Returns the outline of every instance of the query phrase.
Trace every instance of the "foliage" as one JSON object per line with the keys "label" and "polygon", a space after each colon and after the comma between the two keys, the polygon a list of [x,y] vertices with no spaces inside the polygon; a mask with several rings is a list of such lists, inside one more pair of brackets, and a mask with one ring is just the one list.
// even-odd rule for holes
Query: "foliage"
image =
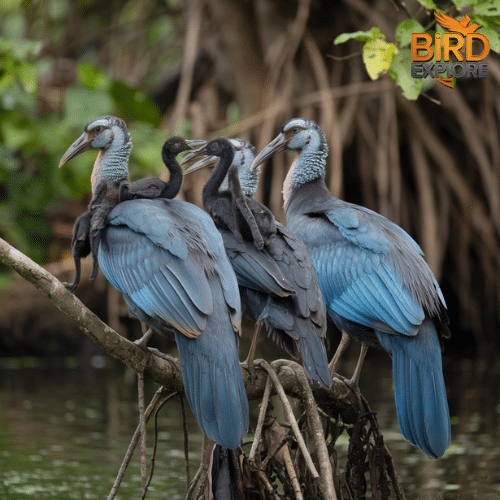
{"label": "foliage", "polygon": [[[90,64],[82,63],[78,65],[78,80],[65,91],[59,91],[58,99],[47,107],[41,106],[40,83],[53,71],[53,60],[41,54],[42,42],[23,39],[24,19],[22,12],[14,11],[16,2],[11,2],[12,10],[0,17],[4,21],[0,38],[0,233],[18,248],[40,263],[46,260],[50,236],[46,210],[57,207],[63,197],[82,198],[90,189],[89,177],[93,161],[89,155],[77,157],[60,171],[58,165],[60,158],[69,145],[81,134],[83,125],[98,115],[115,114],[126,119],[134,139],[134,147],[131,157],[131,175],[160,175],[163,164],[159,155],[166,133],[158,129],[161,122],[161,114],[153,102],[144,92],[110,76]],[[4,5],[3,10],[10,10]]]}
{"label": "foliage", "polygon": [[[344,33],[336,37],[333,44],[341,44],[350,40],[363,41],[363,61],[367,72],[372,80],[376,80],[383,74],[388,73],[393,82],[402,90],[404,96],[410,100],[416,100],[420,94],[430,89],[434,84],[434,80],[430,78],[423,78],[419,79],[411,77],[411,51],[406,48],[410,43],[412,33],[427,33],[432,36],[434,43],[436,31],[443,33],[443,29],[434,19],[426,29],[415,18],[410,18],[399,23],[394,32],[394,38],[397,44],[385,42],[385,36],[378,27],[373,27],[367,31],[359,31],[351,33]],[[476,32],[484,34],[490,43],[491,51],[500,52],[500,34],[498,30],[499,21],[500,10],[498,3],[493,0],[454,0],[454,8],[459,9],[467,7],[473,7],[475,13],[470,14],[471,21],[483,26]],[[417,0],[425,8],[439,12],[440,10],[432,0]],[[429,62],[435,62],[434,58]]]}

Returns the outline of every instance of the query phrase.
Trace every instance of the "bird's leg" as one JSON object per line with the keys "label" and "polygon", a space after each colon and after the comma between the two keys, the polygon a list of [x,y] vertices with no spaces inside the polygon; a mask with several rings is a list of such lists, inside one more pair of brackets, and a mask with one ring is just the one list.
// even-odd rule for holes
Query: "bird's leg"
{"label": "bird's leg", "polygon": [[254,362],[255,353],[261,329],[262,329],[262,323],[258,323],[256,326],[250,347],[248,353],[246,360],[242,363],[242,366],[246,367],[250,375],[250,378],[252,383],[255,381],[256,377]]}
{"label": "bird's leg", "polygon": [[359,387],[359,380],[362,366],[369,346],[366,343],[362,342],[361,345],[361,349],[359,357],[356,366],[355,370],[350,380],[350,383],[352,387],[357,388]]}
{"label": "bird's leg", "polygon": [[343,354],[350,342],[350,338],[346,332],[342,331],[342,335],[341,340],[333,357],[330,363],[329,362],[329,367],[332,378],[335,376],[335,372],[336,370],[342,354]]}
{"label": "bird's leg", "polygon": [[360,354],[353,374],[350,380],[344,379],[344,383],[354,392],[358,401],[358,408],[361,413],[363,409],[362,396],[359,387],[359,381],[361,370],[366,354],[368,350],[368,345],[362,341],[361,346]]}
{"label": "bird's leg", "polygon": [[150,327],[149,329],[146,324],[141,322],[141,327],[143,332],[143,336],[139,339],[133,342],[144,350],[148,350],[147,345],[150,339],[153,335],[153,331]]}

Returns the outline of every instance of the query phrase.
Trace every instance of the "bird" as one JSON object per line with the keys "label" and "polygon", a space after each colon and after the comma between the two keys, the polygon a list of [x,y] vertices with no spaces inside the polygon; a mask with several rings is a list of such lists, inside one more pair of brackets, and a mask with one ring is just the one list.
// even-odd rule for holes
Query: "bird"
{"label": "bird", "polygon": [[435,12],[434,14],[436,19],[441,26],[449,31],[458,33],[464,36],[473,33],[477,30],[483,26],[476,23],[469,24],[471,20],[467,14],[461,17],[460,20],[457,20],[450,16],[449,16],[442,12],[438,14]]}
{"label": "bird", "polygon": [[401,228],[375,211],[337,199],[329,191],[324,180],[328,147],[324,133],[314,121],[301,118],[294,118],[286,122],[277,136],[256,157],[251,168],[255,169],[276,153],[287,150],[294,150],[296,155],[284,182],[283,195],[287,227],[307,244],[316,271],[329,316],[342,333],[342,340],[331,364],[332,373],[350,337],[362,343],[362,351],[351,383],[357,387],[361,367],[368,345],[384,350],[392,357],[393,381],[398,422],[403,436],[429,456],[435,458],[442,456],[450,444],[451,436],[450,418],[442,369],[441,340],[449,334],[445,299],[434,276],[425,261],[420,246]]}
{"label": "bird", "polygon": [[[224,249],[222,239],[212,220],[202,209],[184,201],[163,198],[149,199],[137,198],[118,203],[108,214],[105,226],[102,230],[97,255],[100,269],[111,284],[121,292],[131,313],[156,331],[168,335],[173,329],[179,353],[186,396],[201,429],[218,444],[226,448],[235,449],[248,431],[248,402],[238,357],[238,337],[240,333],[241,307],[237,281]],[[92,191],[102,182],[115,183],[128,181],[128,159],[132,145],[129,133],[122,119],[104,115],[87,124],[81,137],[72,144],[61,160],[62,164],[77,155],[90,149],[100,150],[91,175]],[[171,187],[175,184],[180,188],[182,173],[174,155],[190,148],[188,141],[175,137],[166,141],[162,150],[162,156],[171,174]]]}
{"label": "bird", "polygon": [[[258,172],[250,172],[250,166],[255,156],[255,150],[249,142],[238,139],[215,138],[202,148],[190,153],[183,158],[183,163],[208,155],[207,159],[201,160],[188,169],[185,174],[206,166],[216,166],[202,191],[203,206],[213,218],[223,237],[226,250],[237,276],[243,305],[259,326],[263,325],[272,339],[295,358],[300,357],[309,378],[328,388],[332,383],[324,341],[326,334],[326,309],[317,280],[316,273],[306,247],[291,231],[281,225],[267,208],[252,198],[257,188]],[[257,248],[251,237],[251,232],[243,221],[244,215],[234,213],[238,207],[244,207],[247,202],[250,207],[250,216],[260,230],[262,223],[267,231],[271,225],[275,227],[275,235],[267,241],[262,249]],[[247,359],[249,369],[253,364],[256,335]],[[275,285],[286,284],[284,290]],[[272,217],[272,225],[268,219],[269,212]],[[229,189],[220,189],[223,184]],[[236,225],[237,231],[231,230]]]}

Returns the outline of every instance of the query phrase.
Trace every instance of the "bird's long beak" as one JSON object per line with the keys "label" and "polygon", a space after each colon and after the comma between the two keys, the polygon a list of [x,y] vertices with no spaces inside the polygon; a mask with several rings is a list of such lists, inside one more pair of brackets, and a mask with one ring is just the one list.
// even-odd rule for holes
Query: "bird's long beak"
{"label": "bird's long beak", "polygon": [[278,153],[286,150],[288,146],[288,140],[282,132],[277,137],[266,146],[255,158],[251,165],[250,170],[254,170],[268,159]]}
{"label": "bird's long beak", "polygon": [[[198,152],[206,146],[207,142],[208,141],[200,140],[186,140],[187,145],[192,149],[196,148],[201,146],[201,148],[194,151],[189,152],[183,156],[183,157],[180,164],[182,167],[183,165],[192,161],[190,158],[194,158],[198,157]],[[201,168],[200,166],[196,169]],[[188,172],[184,172],[184,174],[186,173]]]}
{"label": "bird's long beak", "polygon": [[[204,146],[194,151],[188,153],[183,157],[181,162],[181,166],[194,161],[203,156],[208,154],[206,148],[206,142]],[[184,173],[186,174],[202,168],[212,164],[207,160],[211,160],[213,157],[209,156],[201,160],[196,163],[187,169]]]}
{"label": "bird's long beak", "polygon": [[63,156],[59,163],[59,167],[61,167],[67,162],[71,159],[80,154],[93,148],[91,143],[92,139],[87,132],[84,132],[68,149]]}
{"label": "bird's long beak", "polygon": [[[189,174],[200,169],[208,167],[213,168],[218,163],[219,159],[218,157],[214,156],[206,156],[206,157],[200,160],[195,163],[184,172],[184,175]],[[202,156],[200,155],[195,155],[198,156]],[[195,153],[190,153],[193,154]]]}
{"label": "bird's long beak", "polygon": [[207,141],[203,140],[185,140],[186,144],[192,149],[204,146],[207,144]]}

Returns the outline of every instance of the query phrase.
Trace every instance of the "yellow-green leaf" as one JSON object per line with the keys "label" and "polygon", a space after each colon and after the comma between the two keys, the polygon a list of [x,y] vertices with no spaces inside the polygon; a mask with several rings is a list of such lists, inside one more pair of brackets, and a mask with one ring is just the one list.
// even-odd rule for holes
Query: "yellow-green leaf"
{"label": "yellow-green leaf", "polygon": [[363,61],[367,71],[371,79],[374,80],[378,79],[381,74],[386,73],[391,65],[393,58],[397,50],[395,43],[389,43],[384,40],[379,38],[365,43],[363,47]]}

